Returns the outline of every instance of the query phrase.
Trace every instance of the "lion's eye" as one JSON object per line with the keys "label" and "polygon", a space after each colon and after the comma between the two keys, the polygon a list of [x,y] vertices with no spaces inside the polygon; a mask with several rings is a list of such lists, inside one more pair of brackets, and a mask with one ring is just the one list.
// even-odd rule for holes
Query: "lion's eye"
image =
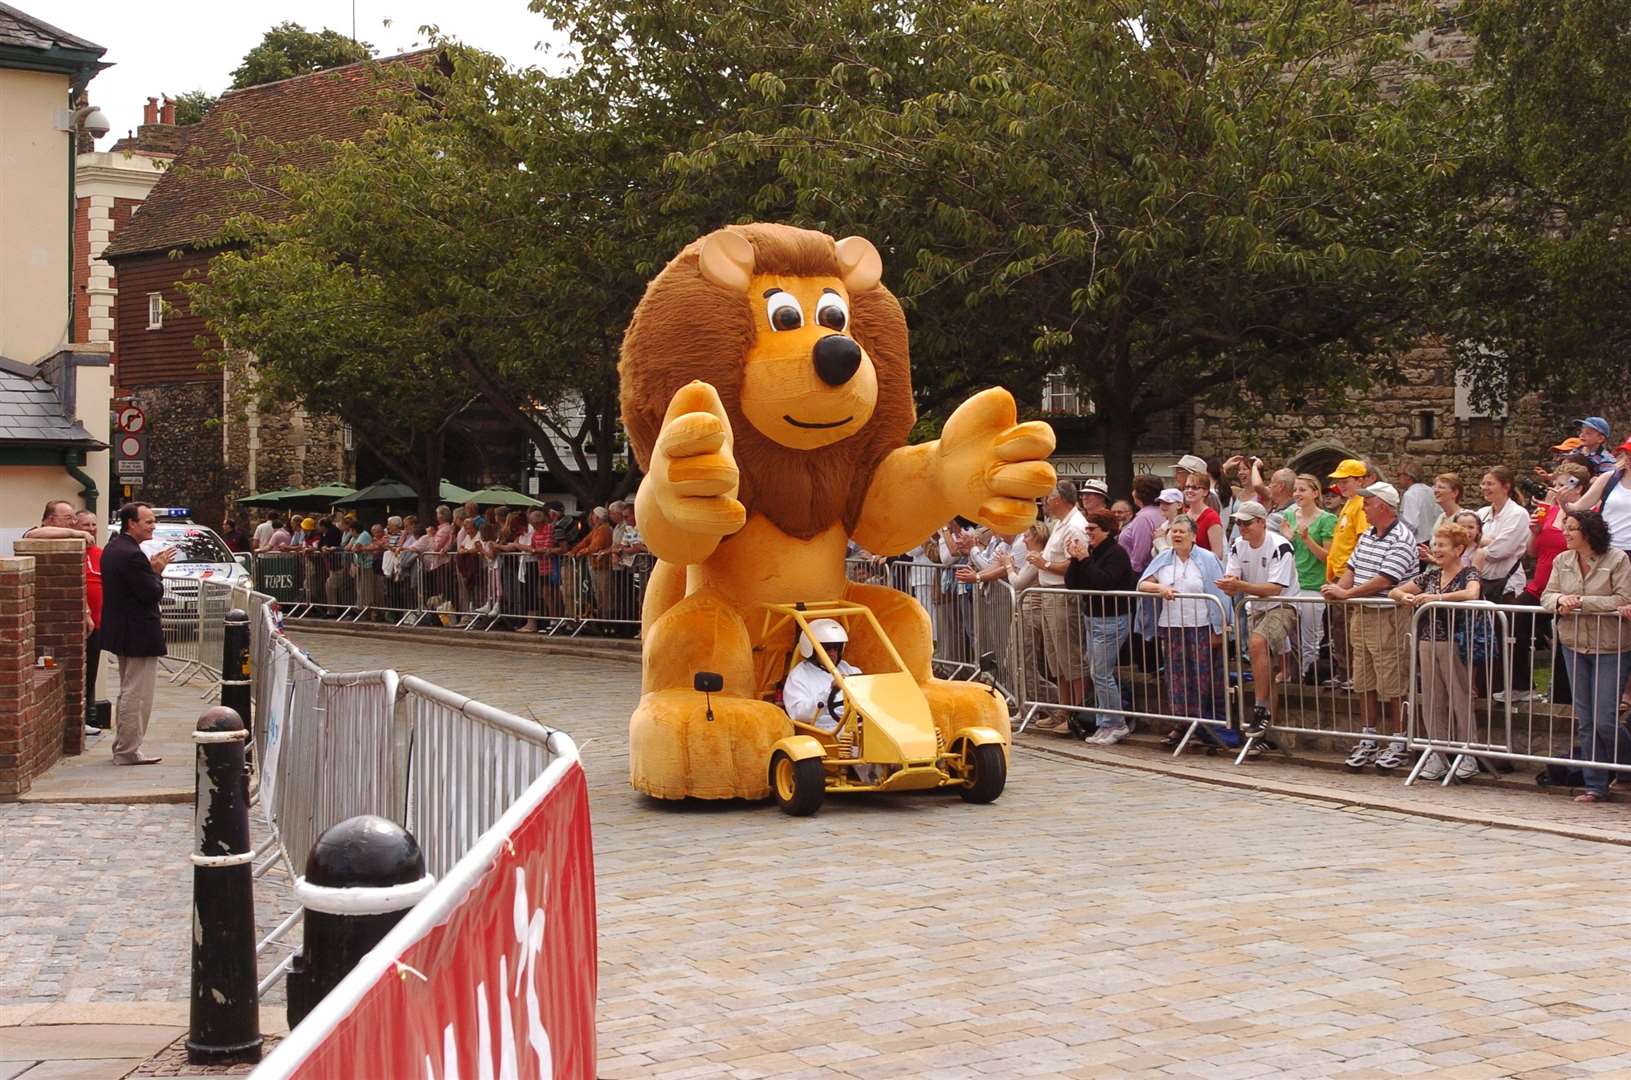
{"label": "lion's eye", "polygon": [[777,290],[769,294],[767,301],[767,315],[770,326],[776,331],[786,331],[795,330],[803,326],[804,318],[797,299],[788,292]]}
{"label": "lion's eye", "polygon": [[818,301],[816,309],[816,320],[819,325],[835,331],[844,331],[848,322],[848,310],[844,299],[835,292],[828,291],[823,293]]}

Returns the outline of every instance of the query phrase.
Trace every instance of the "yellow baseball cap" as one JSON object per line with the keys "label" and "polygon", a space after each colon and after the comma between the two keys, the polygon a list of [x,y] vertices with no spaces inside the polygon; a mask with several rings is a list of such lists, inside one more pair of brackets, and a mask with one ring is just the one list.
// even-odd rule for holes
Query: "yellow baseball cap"
{"label": "yellow baseball cap", "polygon": [[317,524],[314,518],[308,517],[302,521],[301,526],[302,529],[308,531],[315,529]]}
{"label": "yellow baseball cap", "polygon": [[1364,463],[1356,459],[1344,459],[1330,475],[1333,478],[1361,478],[1368,475],[1368,470]]}

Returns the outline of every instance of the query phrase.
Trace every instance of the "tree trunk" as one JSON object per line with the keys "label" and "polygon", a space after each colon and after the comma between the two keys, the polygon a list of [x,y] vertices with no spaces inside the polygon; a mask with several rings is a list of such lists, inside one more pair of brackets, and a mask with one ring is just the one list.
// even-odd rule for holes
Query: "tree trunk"
{"label": "tree trunk", "polygon": [[1142,421],[1133,409],[1119,407],[1113,408],[1101,408],[1098,413],[1100,438],[1106,469],[1106,480],[1111,499],[1130,498],[1134,473],[1133,464],[1133,450],[1137,437],[1143,430]]}
{"label": "tree trunk", "polygon": [[440,428],[434,432],[416,438],[415,475],[409,479],[417,494],[417,517],[420,528],[434,528],[436,523],[435,508],[440,502],[440,482],[443,469],[445,430]]}

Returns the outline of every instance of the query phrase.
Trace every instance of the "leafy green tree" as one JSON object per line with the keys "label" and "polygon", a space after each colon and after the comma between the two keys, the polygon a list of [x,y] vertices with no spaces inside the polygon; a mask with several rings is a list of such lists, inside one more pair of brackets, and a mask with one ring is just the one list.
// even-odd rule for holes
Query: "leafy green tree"
{"label": "leafy green tree", "polygon": [[1130,486],[1132,450],[1151,416],[1211,395],[1261,394],[1283,405],[1315,390],[1356,384],[1387,374],[1386,347],[1413,331],[1431,186],[1457,165],[1449,154],[1451,74],[1408,47],[1433,14],[1425,4],[1357,5],[1347,0],[1170,0],[1158,3],[940,0],[804,5],[778,0],[746,7],[716,0],[675,7],[627,0],[535,0],[534,5],[569,30],[582,63],[611,86],[636,88],[621,109],[703,101],[669,165],[679,183],[666,205],[683,208],[749,176],[766,177],[759,187],[736,187],[726,220],[765,214],[873,239],[885,257],[886,279],[909,306],[920,405],[939,413],[978,385],[1006,384],[1033,401],[1044,371],[1064,369],[1093,403],[1113,487]]}
{"label": "leafy green tree", "polygon": [[312,245],[298,211],[288,222],[264,229],[249,244],[214,257],[207,279],[184,284],[193,308],[226,346],[210,343],[213,358],[233,373],[240,406],[252,399],[263,414],[279,414],[296,402],[314,413],[336,416],[351,426],[356,439],[419,493],[419,520],[429,522],[439,491],[447,426],[475,397],[438,356],[424,351],[427,330],[423,313],[405,308],[383,279],[358,261]]}
{"label": "leafy green tree", "polygon": [[[645,281],[594,227],[618,195],[569,183],[594,171],[589,155],[614,148],[573,145],[571,167],[553,133],[560,124],[560,89],[547,80],[507,70],[491,56],[449,47],[447,69],[415,71],[415,88],[395,95],[383,84],[386,105],[363,140],[322,146],[325,165],[281,172],[275,190],[261,190],[216,242],[241,248],[213,261],[208,282],[193,286],[193,305],[225,340],[278,371],[266,392],[350,419],[347,396],[379,374],[381,359],[366,343],[376,334],[391,355],[421,357],[427,368],[393,385],[393,394],[362,399],[387,419],[395,408],[414,414],[403,430],[441,429],[446,417],[434,410],[485,399],[517,432],[537,445],[556,482],[585,503],[604,502],[633,483],[620,459],[615,366],[621,331]],[[340,318],[347,312],[389,312],[373,322]],[[652,149],[646,163],[657,170],[663,151]],[[336,317],[310,318],[307,306]],[[434,405],[432,416],[412,411]]]}
{"label": "leafy green tree", "polygon": [[365,60],[374,55],[372,46],[328,29],[314,32],[293,21],[286,21],[267,29],[260,43],[248,52],[232,74],[231,89],[240,89]]}
{"label": "leafy green tree", "polygon": [[1469,27],[1478,45],[1474,63],[1476,95],[1460,132],[1468,165],[1456,179],[1448,201],[1460,211],[1446,220],[1440,262],[1446,279],[1439,311],[1444,331],[1460,344],[1460,368],[1484,404],[1536,389],[1571,398],[1599,387],[1603,372],[1622,372],[1631,339],[1631,247],[1624,232],[1631,217],[1631,143],[1626,137],[1631,121],[1631,8],[1612,0],[1565,0],[1537,5],[1511,0],[1486,0],[1473,7]]}
{"label": "leafy green tree", "polygon": [[195,89],[178,94],[174,98],[176,123],[180,126],[187,126],[201,121],[210,108],[214,106],[218,99],[217,95],[212,95],[201,89]]}

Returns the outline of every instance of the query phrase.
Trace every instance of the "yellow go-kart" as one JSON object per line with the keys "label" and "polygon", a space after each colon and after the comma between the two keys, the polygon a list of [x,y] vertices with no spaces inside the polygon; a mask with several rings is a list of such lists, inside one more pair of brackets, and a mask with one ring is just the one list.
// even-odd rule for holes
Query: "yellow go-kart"
{"label": "yellow go-kart", "polygon": [[[796,627],[795,639],[808,635],[813,657],[835,678],[834,694],[842,694],[842,718],[832,732],[794,719],[794,733],[773,744],[768,765],[772,795],[784,812],[800,817],[816,812],[827,793],[912,791],[955,786],[965,802],[990,803],[1001,795],[1007,779],[1006,748],[1000,733],[987,726],[970,726],[954,731],[947,741],[934,724],[926,697],[868,606],[835,601],[768,605],[763,640],[772,640],[791,621]],[[810,629],[810,621],[820,618],[840,621],[863,619],[885,648],[894,670],[844,675]],[[789,669],[799,661],[796,653],[789,658]]]}

